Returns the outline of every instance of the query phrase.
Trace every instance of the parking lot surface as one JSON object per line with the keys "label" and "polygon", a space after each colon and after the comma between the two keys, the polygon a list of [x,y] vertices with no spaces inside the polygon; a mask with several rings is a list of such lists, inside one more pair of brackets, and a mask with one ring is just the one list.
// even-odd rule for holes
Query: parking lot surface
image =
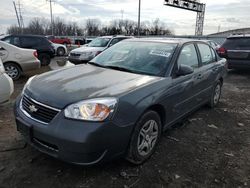
{"label": "parking lot surface", "polygon": [[[13,106],[15,99],[20,93],[25,83],[30,76],[55,69],[61,68],[54,61],[50,67],[42,67],[39,71],[30,73],[23,76],[19,81],[15,82],[15,91],[9,103],[0,106],[0,187],[34,187],[38,188],[43,187],[122,187],[206,187],[250,187],[250,181],[250,81],[250,71],[229,71],[228,75],[225,81],[224,85],[222,98],[220,104],[215,109],[211,109],[204,107],[188,117],[186,121],[181,125],[177,125],[163,135],[160,145],[151,159],[141,166],[133,166],[122,159],[98,166],[88,167],[76,166],[59,161],[39,152],[24,143],[21,135],[16,130],[13,112]],[[73,66],[69,64],[66,66]]]}

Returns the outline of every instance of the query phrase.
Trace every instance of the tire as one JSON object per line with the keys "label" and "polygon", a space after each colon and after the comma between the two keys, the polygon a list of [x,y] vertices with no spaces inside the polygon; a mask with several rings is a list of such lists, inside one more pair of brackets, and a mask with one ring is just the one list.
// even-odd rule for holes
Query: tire
{"label": "tire", "polygon": [[127,154],[126,159],[133,164],[134,164],[138,165],[143,163],[148,159],[151,157],[151,156],[155,151],[157,145],[158,145],[161,135],[162,129],[161,120],[159,116],[156,112],[152,111],[149,111],[144,114],[136,124],[135,128],[130,141]]}
{"label": "tire", "polygon": [[60,46],[57,50],[57,55],[60,56],[64,56],[65,54],[65,49],[61,47]]}
{"label": "tire", "polygon": [[38,58],[40,61],[42,66],[45,66],[50,64],[51,58],[48,54],[40,54],[38,57]]}
{"label": "tire", "polygon": [[214,87],[213,86],[213,91],[211,95],[210,100],[208,104],[210,108],[213,108],[217,106],[219,102],[221,95],[222,83],[221,81],[217,81]]}
{"label": "tire", "polygon": [[5,70],[9,77],[13,79],[14,81],[19,79],[22,73],[21,69],[20,68],[17,64],[13,63],[5,63],[4,66]]}

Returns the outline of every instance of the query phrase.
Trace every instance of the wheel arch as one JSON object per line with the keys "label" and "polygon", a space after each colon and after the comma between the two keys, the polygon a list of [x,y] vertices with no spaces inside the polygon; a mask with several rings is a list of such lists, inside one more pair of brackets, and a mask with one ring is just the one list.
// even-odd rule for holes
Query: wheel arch
{"label": "wheel arch", "polygon": [[20,69],[22,73],[23,71],[23,70],[20,64],[14,61],[5,61],[7,62],[3,62],[3,66],[4,65],[9,63],[14,64],[18,66]]}
{"label": "wheel arch", "polygon": [[157,113],[160,117],[162,125],[162,129],[165,125],[166,123],[166,111],[163,105],[159,104],[154,104],[150,106],[143,112],[143,114],[148,111],[153,111]]}

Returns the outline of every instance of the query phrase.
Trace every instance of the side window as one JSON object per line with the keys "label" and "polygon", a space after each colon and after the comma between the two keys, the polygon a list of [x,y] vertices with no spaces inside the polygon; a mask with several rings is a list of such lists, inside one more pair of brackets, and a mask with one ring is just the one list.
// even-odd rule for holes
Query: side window
{"label": "side window", "polygon": [[11,38],[12,37],[7,37],[1,40],[3,41],[10,44]]}
{"label": "side window", "polygon": [[40,43],[40,38],[33,37],[35,38],[27,37],[23,37],[21,38],[22,46],[25,48],[33,48],[39,45]]}
{"label": "side window", "polygon": [[12,44],[19,47],[20,46],[20,42],[19,37],[12,37],[11,44]]}
{"label": "side window", "polygon": [[181,64],[193,67],[193,68],[197,68],[199,67],[199,63],[197,53],[194,45],[193,44],[189,44],[189,45],[184,46],[181,51],[178,59],[178,65],[182,65]]}
{"label": "side window", "polygon": [[112,46],[117,43],[121,41],[122,40],[124,39],[122,38],[116,38],[111,41],[109,46]]}
{"label": "side window", "polygon": [[216,62],[217,60],[216,54],[214,50],[215,49],[210,48],[212,55],[212,62]]}
{"label": "side window", "polygon": [[198,44],[198,46],[200,53],[203,66],[204,65],[208,64],[212,62],[213,62],[212,54],[209,46],[205,44]]}

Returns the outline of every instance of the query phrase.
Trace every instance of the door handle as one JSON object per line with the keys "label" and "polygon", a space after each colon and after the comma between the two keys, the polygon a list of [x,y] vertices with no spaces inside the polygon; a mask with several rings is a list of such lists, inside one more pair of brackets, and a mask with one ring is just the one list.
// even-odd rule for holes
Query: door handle
{"label": "door handle", "polygon": [[218,67],[211,69],[215,72],[218,71]]}
{"label": "door handle", "polygon": [[198,80],[202,79],[203,75],[202,77],[202,74],[198,74],[197,78]]}

